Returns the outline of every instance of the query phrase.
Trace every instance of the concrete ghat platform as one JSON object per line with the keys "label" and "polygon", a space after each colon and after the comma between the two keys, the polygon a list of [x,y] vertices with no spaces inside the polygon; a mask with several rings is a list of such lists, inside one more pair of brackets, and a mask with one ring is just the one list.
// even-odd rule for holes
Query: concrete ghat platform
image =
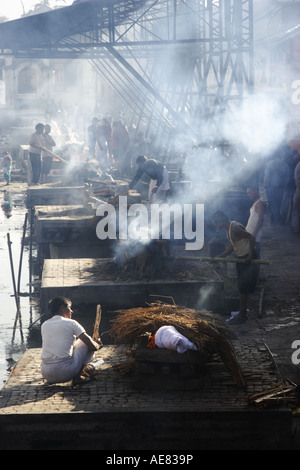
{"label": "concrete ghat platform", "polygon": [[[96,358],[105,360],[95,381],[73,387],[69,384],[47,385],[40,375],[40,349],[28,349],[18,362],[0,393],[0,448],[7,450],[41,450],[45,449],[68,450],[174,450],[285,450],[290,448],[292,437],[291,411],[286,408],[258,409],[247,403],[246,396],[266,390],[279,380],[266,348],[257,343],[248,344],[232,343],[247,382],[246,390],[237,388],[231,376],[218,358],[207,364],[207,377],[196,390],[188,390],[178,382],[178,388],[169,390],[155,389],[156,379],[152,389],[139,389],[133,385],[133,378],[131,374],[123,375],[116,366],[128,361],[124,347],[106,346],[96,353]],[[188,384],[186,378],[182,383]]]}
{"label": "concrete ghat platform", "polygon": [[150,300],[149,295],[173,297],[177,305],[200,306],[215,311],[224,311],[224,294],[223,283],[212,267],[205,265],[202,269],[202,275],[192,280],[182,278],[144,281],[136,280],[122,280],[107,274],[115,262],[111,259],[75,258],[70,259],[45,259],[43,268],[41,288],[41,308],[46,311],[49,300],[55,296],[62,295],[69,297],[74,304],[83,304],[100,303],[103,307],[114,308],[127,308],[144,304]]}
{"label": "concrete ghat platform", "polygon": [[69,205],[67,204],[75,205],[86,204],[88,201],[88,195],[84,186],[60,186],[49,184],[40,185],[34,186],[29,187],[27,191],[26,206],[30,208],[37,205]]}
{"label": "concrete ghat platform", "polygon": [[[85,206],[81,205],[66,205],[34,206],[34,227],[35,239],[38,245],[38,250],[40,263],[43,263],[44,259],[49,258],[102,258],[113,257],[117,240],[100,240],[97,236],[94,222],[95,211],[90,203]],[[80,243],[80,250],[77,248]]]}

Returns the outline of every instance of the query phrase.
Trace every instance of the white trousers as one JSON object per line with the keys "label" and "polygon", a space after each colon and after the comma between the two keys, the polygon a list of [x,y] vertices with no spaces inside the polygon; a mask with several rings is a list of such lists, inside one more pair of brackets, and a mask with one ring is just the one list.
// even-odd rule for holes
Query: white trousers
{"label": "white trousers", "polygon": [[86,345],[78,338],[75,342],[73,352],[73,356],[69,358],[56,359],[46,360],[42,360],[41,367],[41,371],[43,378],[47,380],[50,383],[62,383],[67,382],[73,379],[81,370],[83,366],[94,359],[94,353],[88,349]]}

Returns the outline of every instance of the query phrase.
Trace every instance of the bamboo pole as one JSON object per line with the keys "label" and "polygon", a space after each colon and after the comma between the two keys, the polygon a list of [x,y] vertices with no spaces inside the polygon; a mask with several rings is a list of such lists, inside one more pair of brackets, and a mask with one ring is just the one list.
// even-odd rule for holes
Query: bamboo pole
{"label": "bamboo pole", "polygon": [[22,265],[24,248],[24,244],[26,231],[28,215],[28,213],[26,213],[24,222],[22,239],[21,246],[20,256],[19,265],[18,277],[17,288],[17,293],[19,297],[20,295],[20,285],[21,281]]}
{"label": "bamboo pole", "polygon": [[70,165],[70,162],[66,160],[54,153],[50,150],[44,147],[42,147],[42,150],[47,153],[54,157],[55,158],[57,158],[67,164]]}
{"label": "bamboo pole", "polygon": [[184,256],[182,257],[175,257],[176,260],[188,260],[197,261],[214,262],[235,263],[239,263],[244,264],[249,262],[252,264],[266,265],[270,265],[271,261],[270,260],[254,259],[247,261],[246,259],[238,258],[212,257],[194,257]]}

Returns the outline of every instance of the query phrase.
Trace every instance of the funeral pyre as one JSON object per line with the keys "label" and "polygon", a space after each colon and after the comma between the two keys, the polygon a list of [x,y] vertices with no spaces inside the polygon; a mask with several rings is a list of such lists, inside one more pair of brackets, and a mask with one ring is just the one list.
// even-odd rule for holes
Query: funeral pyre
{"label": "funeral pyre", "polygon": [[[165,326],[172,326],[181,335],[194,345],[196,350],[192,352],[198,355],[199,361],[204,365],[210,360],[214,354],[218,354],[221,359],[230,372],[235,382],[238,387],[245,387],[245,381],[240,367],[228,337],[226,326],[219,320],[217,316],[205,310],[196,310],[164,303],[158,301],[150,304],[146,307],[140,307],[114,312],[118,315],[112,322],[112,326],[109,331],[110,336],[116,344],[124,344],[131,348],[135,345],[141,344],[141,338],[147,336],[149,341],[146,347],[151,352],[155,353],[156,348],[155,343],[155,336],[158,330]],[[190,355],[190,351],[188,350],[182,354]],[[173,354],[179,354],[175,350]]]}

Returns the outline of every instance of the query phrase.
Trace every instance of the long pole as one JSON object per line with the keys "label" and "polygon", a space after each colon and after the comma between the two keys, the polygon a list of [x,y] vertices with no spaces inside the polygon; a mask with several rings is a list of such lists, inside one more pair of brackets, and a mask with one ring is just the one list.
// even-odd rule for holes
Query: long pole
{"label": "long pole", "polygon": [[13,336],[12,340],[14,340],[15,332],[18,319],[19,319],[20,325],[20,330],[22,341],[23,339],[23,334],[21,322],[20,305],[20,301],[19,294],[17,290],[15,278],[13,260],[11,246],[12,243],[10,239],[10,235],[11,234],[7,233],[7,239],[9,251],[10,262],[12,278],[13,283],[14,295],[17,309],[14,326],[13,332]]}
{"label": "long pole", "polygon": [[11,246],[12,243],[10,239],[10,235],[11,234],[7,233],[7,240],[9,252],[10,262],[12,278],[13,284],[14,294],[17,310],[19,310],[20,302],[19,303],[19,298],[17,290],[16,285],[14,270],[12,253]]}
{"label": "long pole", "polygon": [[[179,260],[191,260],[195,261],[216,262],[235,263],[244,264],[249,262],[244,259],[240,258],[235,258],[215,257],[192,257],[186,256],[188,257],[183,256],[185,257],[177,257],[174,259]],[[270,265],[272,262],[269,260],[255,259],[248,261],[252,264],[257,264]]]}
{"label": "long pole", "polygon": [[17,289],[17,293],[19,297],[20,295],[20,289],[21,277],[22,265],[23,257],[24,245],[26,230],[27,223],[28,213],[26,213],[24,222],[22,239],[20,256],[19,267],[18,278]]}
{"label": "long pole", "polygon": [[35,208],[31,207],[30,211],[30,242],[29,261],[29,294],[31,298],[32,288],[32,257],[33,239],[32,241],[33,233],[33,223],[34,209]]}
{"label": "long pole", "polygon": [[42,150],[47,153],[54,157],[55,158],[57,158],[65,163],[70,165],[70,162],[64,159],[58,155],[49,150],[49,149],[42,147]]}

